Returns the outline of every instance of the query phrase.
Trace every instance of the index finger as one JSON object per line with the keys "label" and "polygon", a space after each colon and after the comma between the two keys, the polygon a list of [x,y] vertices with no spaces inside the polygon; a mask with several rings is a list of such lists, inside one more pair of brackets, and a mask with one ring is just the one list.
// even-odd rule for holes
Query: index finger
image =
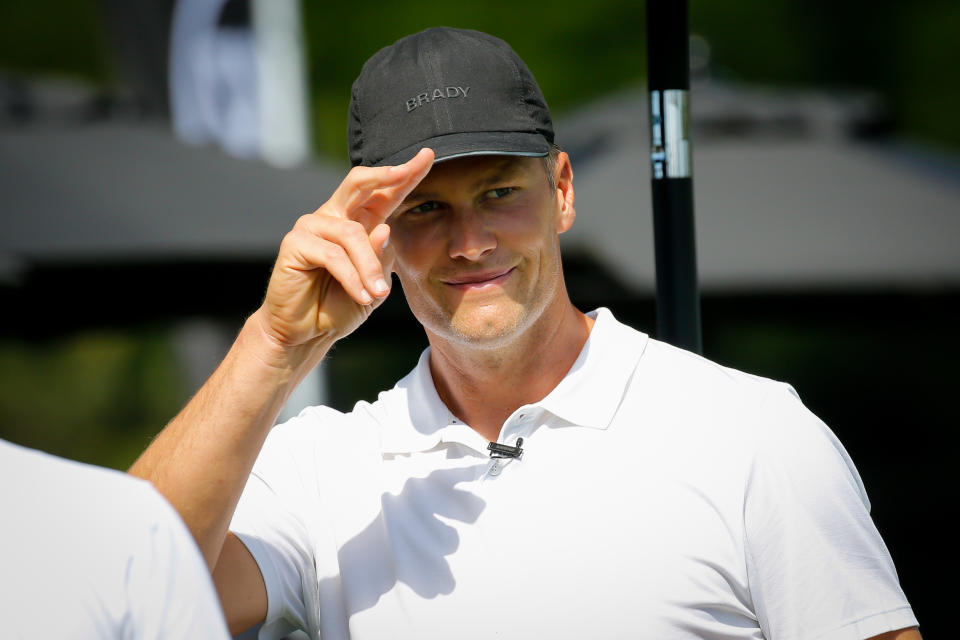
{"label": "index finger", "polygon": [[365,210],[373,216],[369,222],[373,225],[383,222],[429,172],[435,155],[431,149],[425,148],[404,164],[392,166],[355,169],[351,171],[331,197],[330,201],[348,217],[353,218]]}

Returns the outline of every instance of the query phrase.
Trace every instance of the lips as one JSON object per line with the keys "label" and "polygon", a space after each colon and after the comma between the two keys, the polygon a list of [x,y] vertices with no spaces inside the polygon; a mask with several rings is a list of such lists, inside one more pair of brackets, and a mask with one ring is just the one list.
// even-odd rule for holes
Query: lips
{"label": "lips", "polygon": [[507,280],[514,270],[514,266],[504,269],[490,270],[465,274],[461,274],[443,279],[444,284],[460,289],[473,289],[500,284]]}

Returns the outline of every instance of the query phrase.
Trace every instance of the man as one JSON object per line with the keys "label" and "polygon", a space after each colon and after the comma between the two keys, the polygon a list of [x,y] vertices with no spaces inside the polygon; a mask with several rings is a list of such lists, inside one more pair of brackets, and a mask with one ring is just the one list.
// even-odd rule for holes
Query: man
{"label": "man", "polygon": [[193,539],[174,510],[149,484],[122,473],[62,459],[0,440],[0,502],[2,545],[0,549],[0,614],[4,639],[53,638],[140,640],[155,638],[228,638],[227,630],[211,580]]}
{"label": "man", "polygon": [[[480,637],[822,638],[919,637],[890,559],[872,523],[857,472],[832,434],[783,385],[726,369],[655,341],[619,323],[604,309],[585,315],[573,307],[564,288],[558,237],[575,222],[573,175],[568,156],[554,149],[550,115],[533,77],[508,45],[484,33],[440,28],[409,36],[371,57],[354,86],[350,112],[351,171],[329,201],[299,222],[283,241],[263,305],[248,320],[222,365],[131,470],[154,481],[185,516],[207,557],[233,630],[265,621],[259,637],[279,637],[299,627],[314,637]],[[272,422],[291,389],[337,340],[356,330],[388,293],[392,270],[431,344],[412,373],[372,404],[360,402],[349,415],[316,406],[271,432]]]}

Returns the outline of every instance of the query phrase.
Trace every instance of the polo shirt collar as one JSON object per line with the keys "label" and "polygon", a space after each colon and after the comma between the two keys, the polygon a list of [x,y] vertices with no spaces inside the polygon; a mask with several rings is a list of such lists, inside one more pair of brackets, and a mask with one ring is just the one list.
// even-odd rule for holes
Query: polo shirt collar
{"label": "polo shirt collar", "polygon": [[[531,406],[539,406],[572,425],[606,430],[617,411],[630,378],[647,343],[647,336],[617,321],[608,309],[600,308],[588,314],[595,322],[588,339],[567,375],[544,399]],[[441,400],[434,385],[429,365],[430,351],[429,346],[421,355],[417,365],[410,373],[398,382],[394,390],[381,396],[386,412],[386,426],[381,433],[382,451],[390,453],[406,453],[429,450],[445,440],[444,433],[451,430],[470,429],[460,423]]]}
{"label": "polo shirt collar", "polygon": [[595,324],[582,350],[566,376],[538,405],[572,425],[603,429],[608,427],[619,407],[629,381],[647,343],[647,336],[617,321],[608,309],[600,308],[587,315],[595,319]]}
{"label": "polo shirt collar", "polygon": [[422,353],[416,366],[410,373],[398,382],[393,390],[380,396],[386,406],[386,419],[382,434],[382,448],[383,452],[404,453],[429,450],[440,442],[443,428],[453,423],[456,418],[439,397],[432,379],[429,365],[430,349],[428,346]]}

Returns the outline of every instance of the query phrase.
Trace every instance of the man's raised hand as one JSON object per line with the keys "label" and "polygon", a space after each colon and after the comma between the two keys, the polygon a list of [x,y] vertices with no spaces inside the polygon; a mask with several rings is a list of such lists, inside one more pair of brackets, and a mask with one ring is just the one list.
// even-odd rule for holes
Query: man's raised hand
{"label": "man's raised hand", "polygon": [[239,599],[231,605],[239,620],[262,620],[267,608],[266,589],[254,559],[236,538],[227,536],[228,526],[257,455],[289,394],[336,340],[354,330],[389,291],[380,286],[390,280],[392,250],[383,250],[391,229],[384,222],[428,173],[434,158],[432,150],[423,150],[407,163],[395,167],[353,168],[324,206],[300,218],[282,242],[263,304],[246,322],[235,343],[210,378],[132,466],[129,473],[150,480],[177,509],[197,541],[218,585],[229,584],[228,592]]}
{"label": "man's raised hand", "polygon": [[428,173],[434,158],[433,150],[423,149],[406,164],[388,167],[354,167],[326,203],[313,213],[302,216],[282,241],[263,304],[256,314],[262,331],[277,346],[285,350],[306,347],[320,340],[334,341],[347,335],[357,328],[388,294],[393,252],[386,249],[390,231],[385,220]]}

